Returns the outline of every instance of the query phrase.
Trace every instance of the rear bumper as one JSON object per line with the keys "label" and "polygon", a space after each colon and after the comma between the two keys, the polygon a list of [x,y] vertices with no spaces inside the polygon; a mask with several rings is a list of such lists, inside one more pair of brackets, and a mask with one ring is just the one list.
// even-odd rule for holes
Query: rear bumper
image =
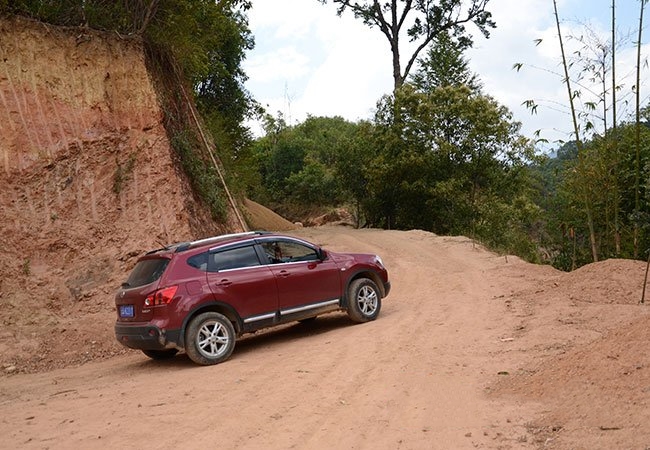
{"label": "rear bumper", "polygon": [[181,330],[162,330],[155,326],[149,325],[122,323],[119,322],[115,324],[115,334],[117,341],[128,348],[144,350],[160,350],[172,348],[182,349],[182,343],[180,342]]}

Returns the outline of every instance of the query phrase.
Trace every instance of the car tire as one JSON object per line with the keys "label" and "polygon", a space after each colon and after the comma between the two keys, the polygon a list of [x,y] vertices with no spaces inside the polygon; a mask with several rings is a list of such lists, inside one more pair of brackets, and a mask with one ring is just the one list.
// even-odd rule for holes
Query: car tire
{"label": "car tire", "polygon": [[201,365],[212,365],[220,363],[226,360],[231,355],[235,345],[236,337],[235,329],[229,319],[220,313],[212,312],[207,312],[199,315],[192,320],[187,328],[185,338],[185,350],[189,358],[194,362]]}
{"label": "car tire", "polygon": [[165,360],[173,358],[179,351],[176,349],[166,349],[164,350],[142,350],[143,353],[148,357],[154,360]]}
{"label": "car tire", "polygon": [[361,323],[371,321],[376,319],[381,309],[381,294],[377,286],[372,280],[366,278],[362,278],[353,281],[348,288],[348,304],[347,311],[348,315],[354,322]]}

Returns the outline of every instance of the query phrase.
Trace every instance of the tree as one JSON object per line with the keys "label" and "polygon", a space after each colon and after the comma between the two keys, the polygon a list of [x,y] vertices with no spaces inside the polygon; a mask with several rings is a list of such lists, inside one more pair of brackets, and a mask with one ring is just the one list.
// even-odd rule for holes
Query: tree
{"label": "tree", "polygon": [[511,113],[489,96],[474,95],[466,85],[439,87],[430,92],[419,92],[411,84],[406,84],[392,96],[387,96],[380,102],[375,119],[378,137],[375,141],[381,145],[378,156],[369,166],[369,195],[374,201],[368,215],[378,221],[374,225],[396,228],[419,228],[441,233],[465,233],[489,238],[490,232],[500,230],[495,217],[487,218],[488,205],[503,205],[503,211],[520,192],[525,161],[532,156],[532,149],[528,141],[519,135],[519,123],[512,121]]}
{"label": "tree", "polygon": [[[474,23],[485,37],[489,37],[489,29],[497,26],[491,19],[491,13],[485,9],[489,0],[472,0],[466,2],[462,0],[391,0],[381,4],[379,0],[354,1],[350,0],[331,0],[338,5],[337,14],[341,15],[348,9],[367,26],[379,29],[389,42],[392,58],[392,69],[395,91],[404,84],[420,52],[442,33],[448,33],[456,39],[463,48],[472,46],[472,40],[466,29],[467,24]],[[416,45],[402,69],[401,55],[402,45],[401,40],[403,36]],[[327,3],[327,0],[318,0],[322,3]]]}
{"label": "tree", "polygon": [[439,87],[466,85],[473,93],[479,93],[482,86],[477,74],[471,72],[468,62],[463,56],[464,49],[461,43],[453,41],[448,32],[441,32],[433,41],[425,57],[418,60],[418,70],[411,77],[411,83],[420,91],[427,92]]}
{"label": "tree", "polygon": [[302,123],[292,127],[287,126],[282,117],[275,118],[266,116],[267,135],[254,142],[254,151],[258,159],[261,178],[261,185],[250,192],[257,200],[265,202],[288,217],[299,220],[301,212],[338,205],[358,198],[362,195],[355,190],[362,182],[357,176],[361,175],[359,163],[360,150],[356,137],[358,126],[340,117],[309,117]]}
{"label": "tree", "polygon": [[356,226],[359,227],[369,224],[365,214],[367,210],[365,205],[369,198],[368,187],[370,181],[369,168],[377,155],[378,147],[374,142],[375,136],[373,124],[367,121],[363,121],[356,124],[356,130],[349,134],[350,138],[346,145],[341,147],[336,163],[336,169],[341,188],[346,200],[353,206],[356,220]]}
{"label": "tree", "polygon": [[[566,143],[557,151],[557,155],[532,168],[543,181],[536,197],[531,197],[545,213],[545,241],[539,244],[546,249],[554,266],[566,270],[571,270],[593,261],[590,228],[584,220],[584,191],[590,191],[590,202],[594,219],[592,224],[597,254],[603,258],[618,257],[630,258],[635,256],[637,245],[646,246],[650,237],[650,223],[648,185],[644,183],[637,189],[635,181],[637,175],[647,180],[650,169],[650,128],[644,118],[639,127],[635,123],[619,124],[616,135],[596,135],[583,143],[582,154],[579,153],[575,142]],[[616,248],[616,242],[607,238],[612,235],[614,207],[618,201],[620,213],[621,248]],[[612,155],[609,147],[611,138],[617,138],[621,152],[618,156],[619,170],[615,173],[610,170]],[[640,145],[638,166],[643,172],[637,173],[637,130]],[[621,187],[617,192],[611,186],[616,183]],[[636,235],[638,240],[630,239]]]}

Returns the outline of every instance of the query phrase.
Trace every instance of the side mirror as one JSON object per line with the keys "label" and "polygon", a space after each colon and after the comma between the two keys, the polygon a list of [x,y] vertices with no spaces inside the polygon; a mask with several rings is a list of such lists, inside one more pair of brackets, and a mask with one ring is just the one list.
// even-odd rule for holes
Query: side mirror
{"label": "side mirror", "polygon": [[317,256],[320,261],[324,261],[327,257],[327,252],[323,249],[319,247],[319,248],[316,249]]}

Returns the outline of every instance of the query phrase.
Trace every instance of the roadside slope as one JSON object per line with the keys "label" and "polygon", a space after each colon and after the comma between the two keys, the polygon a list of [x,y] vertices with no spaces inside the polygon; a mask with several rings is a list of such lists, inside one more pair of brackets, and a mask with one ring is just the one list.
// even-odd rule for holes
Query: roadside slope
{"label": "roadside slope", "polygon": [[146,65],[141,41],[84,29],[55,27],[24,19],[4,17],[0,19],[0,126],[0,234],[4,240],[0,268],[0,363],[6,371],[34,371],[81,362],[122,351],[112,340],[113,293],[140,253],[163,244],[232,230],[231,226],[216,224],[193,196],[187,180],[178,169],[163,123],[162,113]]}

